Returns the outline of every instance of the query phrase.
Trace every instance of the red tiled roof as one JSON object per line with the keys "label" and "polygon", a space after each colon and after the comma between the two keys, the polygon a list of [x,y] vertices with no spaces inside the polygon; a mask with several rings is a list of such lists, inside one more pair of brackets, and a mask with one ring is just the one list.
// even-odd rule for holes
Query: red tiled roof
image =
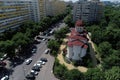
{"label": "red tiled roof", "polygon": [[84,46],[82,47],[86,49],[89,47],[82,42],[77,40],[75,41],[68,41],[67,45],[70,47],[75,46],[82,46],[80,47]]}
{"label": "red tiled roof", "polygon": [[86,45],[85,44],[83,48],[86,48],[87,50],[88,46]]}
{"label": "red tiled roof", "polygon": [[82,20],[78,20],[77,22],[76,20],[75,26],[82,27],[83,25],[83,21]]}
{"label": "red tiled roof", "polygon": [[67,45],[70,47],[74,46],[73,45],[71,41],[68,41]]}
{"label": "red tiled roof", "polygon": [[85,44],[79,41],[73,41],[72,44],[78,46],[83,46]]}
{"label": "red tiled roof", "polygon": [[[80,34],[80,33],[75,30],[75,28],[73,29],[71,29],[71,34],[68,38],[76,39],[87,40],[88,40],[87,37],[83,37],[85,36],[88,34],[85,32]],[[83,34],[84,36],[80,35]]]}
{"label": "red tiled roof", "polygon": [[70,36],[67,38],[76,39],[83,40],[87,40],[87,38],[80,36],[76,36],[78,35],[74,36]]}

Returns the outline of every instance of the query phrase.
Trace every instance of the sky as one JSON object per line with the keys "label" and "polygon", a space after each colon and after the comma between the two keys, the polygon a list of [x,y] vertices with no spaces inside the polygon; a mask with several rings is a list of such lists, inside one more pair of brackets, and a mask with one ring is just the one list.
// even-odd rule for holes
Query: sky
{"label": "sky", "polygon": [[[116,1],[120,1],[120,0],[99,0],[102,1],[113,1],[111,2]],[[70,0],[74,2],[77,1],[79,0],[77,0]],[[71,1],[69,0],[63,0],[66,1]]]}

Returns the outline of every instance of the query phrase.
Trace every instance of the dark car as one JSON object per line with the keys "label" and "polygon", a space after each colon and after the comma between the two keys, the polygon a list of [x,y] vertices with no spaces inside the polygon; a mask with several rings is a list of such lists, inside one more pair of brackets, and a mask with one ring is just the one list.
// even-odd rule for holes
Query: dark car
{"label": "dark car", "polygon": [[41,39],[41,37],[37,36],[36,39]]}
{"label": "dark car", "polygon": [[47,58],[42,58],[39,60],[46,62],[48,61]]}
{"label": "dark car", "polygon": [[31,74],[27,74],[26,77],[27,80],[35,80],[35,76]]}
{"label": "dark car", "polygon": [[40,71],[40,68],[38,66],[34,66],[33,65],[32,70],[39,71]]}
{"label": "dark car", "polygon": [[1,61],[0,62],[0,67],[3,67],[7,65],[5,62]]}
{"label": "dark car", "polygon": [[33,44],[34,42],[34,44],[38,44],[42,41],[34,40]]}

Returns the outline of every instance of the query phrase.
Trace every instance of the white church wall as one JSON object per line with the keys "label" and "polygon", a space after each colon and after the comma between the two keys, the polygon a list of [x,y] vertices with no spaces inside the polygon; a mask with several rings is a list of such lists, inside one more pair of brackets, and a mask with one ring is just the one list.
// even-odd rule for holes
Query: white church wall
{"label": "white church wall", "polygon": [[67,49],[67,53],[66,57],[68,58],[72,58],[73,52],[73,47],[69,47],[68,45]]}
{"label": "white church wall", "polygon": [[80,60],[80,56],[78,55],[80,55],[81,47],[79,46],[73,46],[73,52],[74,54],[72,58],[74,60]]}
{"label": "white church wall", "polygon": [[86,54],[87,49],[86,48],[82,48],[82,49],[80,57],[84,57]]}

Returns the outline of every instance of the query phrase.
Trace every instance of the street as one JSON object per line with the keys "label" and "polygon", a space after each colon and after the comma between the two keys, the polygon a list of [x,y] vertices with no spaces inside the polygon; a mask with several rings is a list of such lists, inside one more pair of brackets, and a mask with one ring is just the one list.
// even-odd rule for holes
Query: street
{"label": "street", "polygon": [[[48,62],[46,62],[46,64],[41,67],[43,68],[41,68],[39,73],[36,77],[36,80],[59,80],[56,78],[55,77],[52,72],[54,61],[54,57],[53,57],[48,54],[43,54],[43,53],[47,48],[47,46],[46,41],[42,41],[41,43],[36,45],[37,49],[36,53],[33,53],[35,54],[30,57],[31,59],[32,57],[32,62],[28,65],[24,64],[26,63],[24,62],[20,65],[19,65],[14,68],[13,67],[13,72],[11,76],[10,74],[10,79],[8,80],[25,80],[25,76],[29,73],[34,64],[39,60],[40,60],[41,57],[43,57],[47,58]],[[65,23],[61,23],[60,25],[53,29],[58,30],[63,27],[66,26]],[[52,38],[53,38],[53,34],[52,36],[49,37]]]}

